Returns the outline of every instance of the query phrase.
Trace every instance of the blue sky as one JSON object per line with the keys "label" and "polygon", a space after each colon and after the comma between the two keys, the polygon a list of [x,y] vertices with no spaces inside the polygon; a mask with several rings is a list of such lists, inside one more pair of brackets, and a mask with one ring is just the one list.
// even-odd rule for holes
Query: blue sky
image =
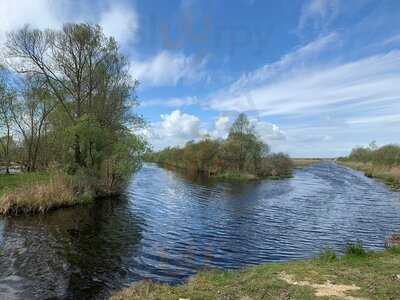
{"label": "blue sky", "polygon": [[14,1],[0,0],[0,43],[4,41],[5,33],[29,23],[36,28],[59,28],[65,22],[89,22],[102,24],[106,34],[115,36],[121,45],[121,49],[130,61],[131,74],[141,82],[137,93],[141,104],[137,111],[148,120],[148,128],[142,132],[157,149],[171,145],[183,145],[187,140],[199,139],[206,134],[216,137],[225,137],[230,124],[240,112],[246,112],[260,137],[271,146],[273,151],[282,151],[298,157],[330,157],[348,154],[352,147],[376,140],[379,145],[399,142],[400,116],[400,0],[359,0],[355,1],[335,0],[292,0],[274,1],[252,0],[174,0],[58,1],[44,0],[30,1],[26,0]]}

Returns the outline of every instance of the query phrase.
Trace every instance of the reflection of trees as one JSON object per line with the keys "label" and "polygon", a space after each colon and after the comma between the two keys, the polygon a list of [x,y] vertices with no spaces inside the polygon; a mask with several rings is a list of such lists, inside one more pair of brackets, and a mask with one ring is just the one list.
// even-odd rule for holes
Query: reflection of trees
{"label": "reflection of trees", "polygon": [[32,291],[33,297],[42,298],[67,296],[68,299],[78,299],[101,298],[106,297],[110,289],[118,288],[127,276],[129,264],[127,260],[131,259],[141,237],[140,228],[137,220],[130,210],[128,201],[124,199],[116,200],[101,200],[91,208],[78,208],[56,211],[47,215],[7,219],[4,230],[3,256],[0,260],[0,282],[9,275],[21,276],[26,283],[26,291],[22,291],[25,296],[28,291]]}

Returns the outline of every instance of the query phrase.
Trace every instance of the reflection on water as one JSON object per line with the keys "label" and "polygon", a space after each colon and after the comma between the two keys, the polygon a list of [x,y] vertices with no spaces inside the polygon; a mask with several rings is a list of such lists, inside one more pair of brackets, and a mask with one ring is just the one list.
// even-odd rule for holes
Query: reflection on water
{"label": "reflection on water", "polygon": [[232,268],[272,261],[280,261],[313,256],[322,248],[329,247],[340,250],[349,241],[361,240],[369,248],[381,250],[385,236],[400,230],[400,193],[389,192],[383,185],[354,172],[331,163],[324,163],[296,172],[294,178],[282,181],[267,181],[244,184],[220,183],[201,180],[190,180],[172,171],[165,170],[151,164],[146,165],[134,178],[124,197],[102,201],[91,207],[62,210],[43,216],[8,218],[0,220],[0,298],[13,299],[105,299],[112,290],[118,289],[136,280],[149,279],[170,283],[180,282],[203,267]]}
{"label": "reflection on water", "polygon": [[45,216],[40,216],[8,218],[4,221],[4,227],[2,235],[2,252],[3,256],[0,262],[1,277],[0,284],[0,295],[7,286],[8,299],[12,298],[10,294],[19,299],[42,299],[50,297],[77,299],[85,299],[87,295],[98,297],[107,296],[108,290],[121,287],[121,284],[127,276],[132,259],[131,254],[135,252],[141,238],[138,219],[130,213],[127,200],[115,199],[111,201],[104,201],[91,208],[81,208],[58,211]]}

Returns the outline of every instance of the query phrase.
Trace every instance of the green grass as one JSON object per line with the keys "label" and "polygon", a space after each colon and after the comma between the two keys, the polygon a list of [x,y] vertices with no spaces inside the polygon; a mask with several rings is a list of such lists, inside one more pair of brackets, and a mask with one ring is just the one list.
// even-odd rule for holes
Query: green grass
{"label": "green grass", "polygon": [[0,196],[7,192],[15,190],[15,189],[25,185],[30,185],[34,183],[42,183],[47,181],[51,178],[47,172],[33,172],[31,173],[26,173],[12,174],[8,175],[6,174],[0,174]]}
{"label": "green grass", "polygon": [[[346,297],[351,296],[364,299],[400,299],[400,247],[380,252],[369,252],[364,255],[356,255],[352,252],[342,257],[336,257],[331,250],[325,251],[316,259],[283,263],[268,264],[237,271],[205,271],[199,273],[186,284],[177,286],[162,285],[149,282],[140,282],[121,292],[115,294],[112,299],[117,300],[137,300],[141,299],[168,300],[188,299],[195,300],[228,299],[334,299],[351,299]],[[321,298],[319,292],[330,292],[337,293],[336,289],[341,285],[346,287],[343,295],[339,296],[334,294]]]}

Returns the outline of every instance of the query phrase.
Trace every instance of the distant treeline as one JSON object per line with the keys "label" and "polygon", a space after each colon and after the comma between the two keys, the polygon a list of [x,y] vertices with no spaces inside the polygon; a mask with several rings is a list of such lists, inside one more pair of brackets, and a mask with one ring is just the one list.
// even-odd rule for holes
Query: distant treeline
{"label": "distant treeline", "polygon": [[400,165],[400,146],[392,144],[390,145],[386,145],[378,148],[374,142],[367,147],[358,147],[353,149],[349,157],[341,160],[348,160],[357,162],[378,164],[388,166],[396,166]]}
{"label": "distant treeline", "polygon": [[149,161],[181,168],[210,176],[230,178],[257,178],[290,176],[293,168],[293,164],[289,156],[281,153],[277,154],[270,154],[268,145],[262,142],[257,136],[254,129],[245,114],[240,114],[230,129],[227,139],[214,139],[207,137],[198,142],[190,141],[183,148],[174,147],[170,147],[158,152],[149,153],[146,158]]}

